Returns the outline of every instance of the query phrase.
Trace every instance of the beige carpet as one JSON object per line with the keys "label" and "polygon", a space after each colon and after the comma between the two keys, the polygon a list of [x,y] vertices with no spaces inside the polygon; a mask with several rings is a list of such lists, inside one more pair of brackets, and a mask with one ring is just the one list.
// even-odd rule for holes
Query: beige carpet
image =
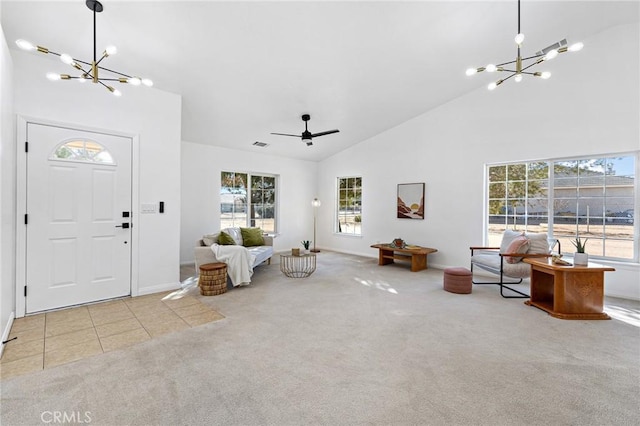
{"label": "beige carpet", "polygon": [[212,297],[194,296],[227,318],[144,342],[133,347],[1,381],[1,425],[40,424],[50,411],[88,415],[95,425],[388,425],[628,425],[640,423],[640,303],[608,298],[606,311],[616,318],[609,321],[562,321],[516,299],[503,300],[494,286],[476,286],[468,296],[442,291],[442,271],[430,270],[413,273],[404,265],[378,267],[374,259],[323,252],[318,255],[318,270],[308,279],[285,278],[276,263],[257,268],[252,285]]}

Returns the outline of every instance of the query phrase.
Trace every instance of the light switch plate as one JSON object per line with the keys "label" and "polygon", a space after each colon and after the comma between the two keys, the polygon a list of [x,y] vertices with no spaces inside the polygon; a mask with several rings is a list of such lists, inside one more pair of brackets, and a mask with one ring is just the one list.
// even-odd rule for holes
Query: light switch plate
{"label": "light switch plate", "polygon": [[141,205],[141,213],[144,214],[153,214],[157,213],[157,205],[154,203],[146,203]]}

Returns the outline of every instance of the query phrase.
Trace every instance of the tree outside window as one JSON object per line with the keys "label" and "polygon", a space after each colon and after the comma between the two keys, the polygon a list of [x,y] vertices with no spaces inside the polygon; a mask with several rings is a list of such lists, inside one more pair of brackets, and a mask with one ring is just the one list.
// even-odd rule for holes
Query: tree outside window
{"label": "tree outside window", "polygon": [[638,259],[638,248],[633,236],[637,233],[634,208],[638,189],[635,184],[635,169],[637,154],[595,158],[555,160],[493,165],[488,167],[487,217],[488,243],[493,246],[499,245],[505,229],[548,233],[550,238],[559,238],[564,252],[569,253],[574,249],[571,242],[575,237],[588,238],[587,249],[591,256],[633,261]]}
{"label": "tree outside window", "polygon": [[336,231],[342,234],[361,235],[362,213],[362,177],[345,177],[343,178],[338,178],[338,186]]}
{"label": "tree outside window", "polygon": [[221,176],[220,203],[220,225],[221,229],[229,227],[259,227],[265,232],[276,233],[276,197],[277,189],[275,176],[259,175],[246,173],[222,171]]}
{"label": "tree outside window", "polygon": [[266,232],[275,232],[275,211],[276,189],[276,181],[275,177],[269,176],[261,176],[253,175],[251,178],[251,194],[250,217],[250,225],[253,227],[259,227]]}

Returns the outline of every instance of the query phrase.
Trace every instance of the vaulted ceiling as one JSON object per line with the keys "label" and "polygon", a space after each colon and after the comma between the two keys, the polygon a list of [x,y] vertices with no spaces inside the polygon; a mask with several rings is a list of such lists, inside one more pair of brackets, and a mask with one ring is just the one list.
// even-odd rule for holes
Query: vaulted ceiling
{"label": "vaulted ceiling", "polygon": [[[315,161],[319,161],[473,90],[484,90],[495,75],[464,76],[467,67],[514,60],[516,51],[513,39],[517,31],[517,1],[292,1],[267,2],[211,1],[127,1],[103,0],[104,11],[97,15],[97,46],[100,51],[109,44],[117,45],[119,54],[108,58],[105,67],[154,79],[155,88],[182,95],[182,139],[186,141]],[[582,41],[612,26],[639,21],[638,1],[523,1],[521,7],[522,32],[526,35],[522,50],[526,56],[562,39]],[[5,36],[12,49],[19,38],[89,61],[92,55],[92,14],[83,1],[3,1],[0,10]],[[341,133],[316,138],[312,147],[292,137],[270,135],[271,132],[300,134],[304,129],[301,114],[310,113],[309,130],[314,133],[337,128]],[[42,55],[42,72],[70,72],[59,60]],[[133,90],[150,90],[140,87],[122,86],[123,97]],[[109,96],[108,91],[90,90],[87,96]],[[270,144],[264,148],[253,147],[255,140]],[[535,79],[520,84],[545,84]],[[553,61],[543,67],[553,73]],[[588,44],[580,54],[589,55]]]}

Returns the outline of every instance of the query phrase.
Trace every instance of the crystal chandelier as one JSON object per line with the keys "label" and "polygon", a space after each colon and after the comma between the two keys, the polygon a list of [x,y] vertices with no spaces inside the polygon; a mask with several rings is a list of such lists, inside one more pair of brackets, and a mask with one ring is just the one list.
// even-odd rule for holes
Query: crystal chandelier
{"label": "crystal chandelier", "polygon": [[[581,50],[584,45],[580,42],[567,46],[567,41],[564,39],[546,48],[532,56],[526,57],[521,57],[521,47],[524,40],[524,35],[521,31],[520,20],[520,0],[518,0],[518,30],[515,38],[515,42],[517,46],[517,55],[515,60],[498,64],[489,64],[485,67],[473,68],[466,69],[466,75],[471,76],[477,73],[485,71],[490,73],[497,72],[505,72],[510,74],[503,78],[489,84],[487,89],[492,90],[507,80],[513,77],[516,82],[520,82],[524,75],[528,75],[544,79],[548,79],[551,75],[549,71],[539,72],[526,71],[543,62],[548,61],[565,52],[575,52]],[[512,68],[515,64],[515,69]]]}
{"label": "crystal chandelier", "polygon": [[[74,76],[67,74],[47,73],[47,78],[53,81],[60,80],[70,80],[75,79],[81,82],[91,81],[103,86],[116,96],[121,96],[121,92],[110,85],[112,81],[137,86],[141,85],[152,86],[153,82],[149,79],[130,75],[106,68],[100,65],[104,59],[117,53],[116,46],[108,46],[103,52],[101,57],[97,59],[96,40],[96,13],[103,12],[103,6],[98,0],[86,0],[86,6],[93,11],[93,61],[89,62],[83,61],[72,57],[65,53],[61,54],[50,50],[47,48],[33,44],[28,41],[20,39],[15,42],[21,49],[29,51],[36,51],[46,54],[51,54],[59,57],[62,62],[71,66],[80,72],[80,75]],[[107,72],[112,74],[111,78],[103,78],[99,71]]]}

